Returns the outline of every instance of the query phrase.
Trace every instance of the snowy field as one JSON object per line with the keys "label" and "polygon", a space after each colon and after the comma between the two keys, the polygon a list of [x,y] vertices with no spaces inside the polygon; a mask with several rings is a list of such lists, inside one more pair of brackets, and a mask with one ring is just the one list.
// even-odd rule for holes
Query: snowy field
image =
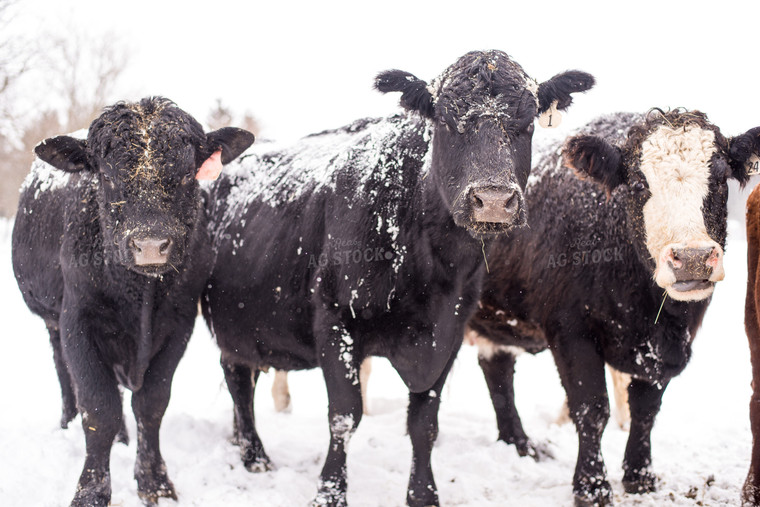
{"label": "snowy field", "polygon": [[[328,445],[327,400],[320,370],[291,373],[292,413],[275,413],[270,393],[273,373],[261,375],[257,396],[257,424],[266,448],[277,467],[273,472],[252,475],[240,464],[238,449],[230,444],[232,404],[218,363],[219,353],[201,319],[175,377],[172,399],[162,427],[162,451],[179,496],[178,503],[162,499],[160,506],[305,506],[316,492],[316,483]],[[749,462],[751,443],[748,413],[751,374],[743,320],[746,246],[738,233],[732,234],[726,256],[727,279],[719,284],[695,346],[691,365],[669,385],[653,434],[653,467],[662,480],[659,492],[650,495],[628,495],[623,491],[621,465],[627,434],[611,421],[604,436],[603,451],[618,506],[737,505]],[[433,466],[443,506],[570,506],[577,441],[573,426],[554,424],[564,397],[550,354],[520,357],[516,378],[517,402],[528,435],[548,444],[556,459],[539,463],[518,456],[514,448],[496,441],[495,418],[473,347],[464,347],[444,390],[440,421],[440,435],[433,453]],[[13,278],[10,260],[10,223],[0,221],[0,317],[6,328],[0,361],[0,506],[65,506],[71,500],[84,457],[84,440],[78,417],[67,431],[59,428],[60,396],[47,335],[42,321],[27,311]],[[388,363],[376,358],[369,387],[370,415],[365,416],[351,443],[348,462],[349,502],[353,507],[404,505],[412,449],[405,431],[407,391]],[[115,445],[111,461],[114,506],[131,507],[140,506],[132,473],[136,449],[133,437],[129,446]],[[134,419],[128,410],[128,428],[132,437],[136,434]]]}

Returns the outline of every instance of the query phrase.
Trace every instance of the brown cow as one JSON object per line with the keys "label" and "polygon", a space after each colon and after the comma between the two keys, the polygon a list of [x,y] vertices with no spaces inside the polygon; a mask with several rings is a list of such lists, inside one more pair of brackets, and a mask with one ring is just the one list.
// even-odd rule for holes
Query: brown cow
{"label": "brown cow", "polygon": [[760,315],[757,310],[760,303],[760,287],[757,282],[760,265],[760,185],[751,192],[747,202],[747,246],[748,278],[745,311],[745,326],[750,348],[753,380],[752,384],[753,392],[750,404],[750,416],[753,439],[752,457],[749,472],[742,491],[742,505],[760,505]]}

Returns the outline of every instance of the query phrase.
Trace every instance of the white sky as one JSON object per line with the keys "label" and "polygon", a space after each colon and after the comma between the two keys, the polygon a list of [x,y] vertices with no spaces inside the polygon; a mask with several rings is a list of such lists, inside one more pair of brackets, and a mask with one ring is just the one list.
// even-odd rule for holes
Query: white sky
{"label": "white sky", "polygon": [[29,34],[51,27],[70,25],[114,35],[134,49],[130,64],[121,81],[119,99],[158,94],[167,96],[202,121],[218,97],[238,111],[250,110],[263,126],[262,136],[273,138],[297,136],[341,125],[360,117],[390,114],[396,109],[398,94],[384,97],[371,88],[376,72],[390,68],[407,70],[428,82],[465,52],[475,49],[502,49],[514,57],[532,77],[542,81],[563,70],[580,68],[595,75],[599,83],[564,116],[567,126],[578,126],[599,113],[621,110],[644,111],[653,106],[668,107],[683,106],[702,110],[730,136],[760,124],[760,61],[757,49],[760,42],[760,3],[755,0],[687,1],[629,0],[625,2],[519,1],[448,1],[298,2],[279,0],[265,2],[222,0],[189,1],[131,0],[127,2],[107,2],[100,0],[21,0],[24,14],[15,22]]}

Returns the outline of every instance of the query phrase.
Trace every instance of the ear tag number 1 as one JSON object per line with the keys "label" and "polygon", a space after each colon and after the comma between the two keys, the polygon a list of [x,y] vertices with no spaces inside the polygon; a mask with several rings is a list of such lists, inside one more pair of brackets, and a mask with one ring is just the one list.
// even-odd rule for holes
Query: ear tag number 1
{"label": "ear tag number 1", "polygon": [[751,176],[760,174],[760,156],[753,154],[749,159],[747,163],[747,175]]}
{"label": "ear tag number 1", "polygon": [[556,100],[552,102],[549,108],[540,115],[538,121],[539,125],[543,128],[554,128],[558,127],[561,123],[562,119],[562,115],[557,108],[558,101]]}

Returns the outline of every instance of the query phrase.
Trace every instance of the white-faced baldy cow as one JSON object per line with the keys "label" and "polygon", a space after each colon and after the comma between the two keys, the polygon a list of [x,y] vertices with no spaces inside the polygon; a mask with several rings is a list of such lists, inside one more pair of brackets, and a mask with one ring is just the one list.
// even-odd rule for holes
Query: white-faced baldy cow
{"label": "white-faced baldy cow", "polygon": [[198,122],[165,98],[148,98],[136,103],[120,103],[106,109],[90,126],[86,140],[63,136],[47,139],[34,149],[39,158],[23,186],[12,239],[14,272],[27,306],[45,320],[53,347],[55,363],[64,399],[63,426],[80,411],[86,442],[86,457],[72,506],[107,506],[111,495],[109,464],[111,445],[123,422],[119,384],[132,391],[132,407],[137,421],[138,439],[135,473],[140,497],[150,506],[160,497],[177,498],[159,449],[159,427],[169,400],[172,376],[187,344],[197,313],[197,302],[212,265],[211,246],[198,178],[211,177],[253,143],[252,133],[229,127],[206,134]]}
{"label": "white-faced baldy cow", "polygon": [[684,369],[690,357],[692,343],[710,301],[715,283],[724,278],[723,259],[726,237],[728,178],[746,182],[746,153],[735,150],[750,134],[728,139],[701,112],[652,110],[648,115],[619,114],[602,117],[566,142],[561,158],[558,146],[540,161],[525,194],[531,227],[517,231],[506,241],[498,241],[488,259],[491,271],[485,283],[480,307],[470,323],[474,330],[492,342],[480,359],[496,412],[500,438],[524,446],[527,440],[516,411],[512,389],[515,346],[535,352],[548,346],[553,354],[579,437],[579,450],[573,485],[576,505],[611,505],[612,493],[599,445],[609,414],[604,363],[633,376],[628,390],[631,414],[630,433],[623,461],[625,491],[635,493],[654,491],[657,480],[651,469],[650,435],[663,393],[670,380]]}
{"label": "white-faced baldy cow", "polygon": [[437,434],[437,412],[443,383],[460,346],[465,324],[479,298],[485,263],[483,252],[494,235],[511,231],[525,223],[522,192],[529,176],[534,119],[542,112],[570,106],[571,94],[592,87],[593,77],[577,70],[560,74],[539,85],[502,51],[487,51],[465,54],[430,85],[405,71],[386,71],[377,76],[376,87],[383,92],[402,91],[401,104],[407,112],[382,119],[363,119],[345,127],[309,136],[290,147],[242,157],[237,172],[219,180],[210,191],[210,219],[216,254],[215,267],[202,301],[204,314],[222,352],[222,364],[236,410],[237,436],[243,461],[250,471],[267,469],[270,462],[253,425],[251,372],[267,366],[283,370],[322,367],[329,399],[330,444],[314,504],[335,506],[346,505],[346,446],[363,414],[358,370],[365,356],[386,356],[410,390],[408,429],[414,450],[407,500],[411,506],[439,504],[430,463],[432,446]]}

